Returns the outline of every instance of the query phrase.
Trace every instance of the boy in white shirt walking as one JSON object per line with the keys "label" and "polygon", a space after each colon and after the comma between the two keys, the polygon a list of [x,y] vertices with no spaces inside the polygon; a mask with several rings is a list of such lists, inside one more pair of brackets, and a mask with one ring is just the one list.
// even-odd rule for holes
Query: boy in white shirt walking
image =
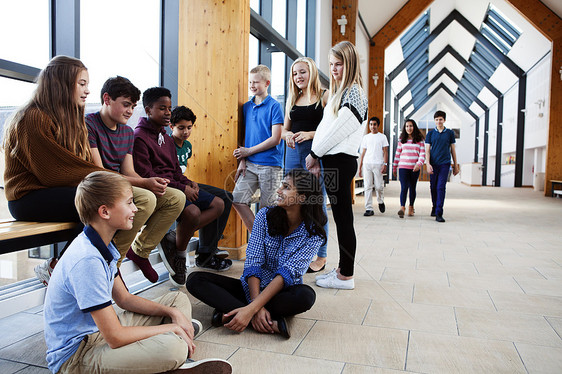
{"label": "boy in white shirt walking", "polygon": [[371,117],[369,121],[369,133],[363,137],[361,145],[361,153],[359,169],[359,177],[364,177],[365,192],[365,211],[364,216],[370,216],[374,215],[372,203],[372,195],[373,187],[376,192],[378,206],[381,213],[385,213],[384,195],[383,191],[384,187],[383,175],[387,170],[389,144],[385,135],[378,132],[380,121],[378,117]]}

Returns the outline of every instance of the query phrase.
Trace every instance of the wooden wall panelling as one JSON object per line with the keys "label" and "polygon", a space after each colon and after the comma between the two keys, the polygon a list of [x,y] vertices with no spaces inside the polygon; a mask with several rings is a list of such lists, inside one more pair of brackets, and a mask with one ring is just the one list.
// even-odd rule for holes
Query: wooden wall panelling
{"label": "wooden wall panelling", "polygon": [[[341,41],[347,40],[355,44],[356,42],[356,28],[358,12],[358,0],[332,0],[332,46]],[[347,23],[345,27],[345,33],[343,36],[340,31],[340,25],[338,25],[337,20],[341,18],[342,14],[346,16]]]}
{"label": "wooden wall panelling", "polygon": [[[233,177],[237,167],[237,162],[232,153],[239,143],[239,129],[241,125],[241,107],[248,97],[248,63],[250,16],[249,0],[229,1],[218,2],[209,0],[190,1],[182,0],[180,4],[178,88],[178,105],[185,105],[192,109],[197,117],[196,123],[190,139],[193,146],[193,155],[189,162],[187,174],[190,179],[232,191],[234,187]],[[241,248],[246,242],[246,229],[233,208],[220,246],[232,248]]]}

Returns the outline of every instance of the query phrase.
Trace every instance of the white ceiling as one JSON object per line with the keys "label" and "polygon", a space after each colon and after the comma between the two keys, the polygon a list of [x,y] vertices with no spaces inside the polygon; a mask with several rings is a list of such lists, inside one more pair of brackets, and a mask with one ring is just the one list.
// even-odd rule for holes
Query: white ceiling
{"label": "white ceiling", "polygon": [[[498,10],[521,31],[521,35],[507,56],[524,71],[530,70],[551,48],[551,43],[537,30],[512,6],[504,0],[435,0],[428,8],[430,12],[430,32],[455,9],[459,12],[479,30],[490,3]],[[408,2],[404,0],[359,0],[359,10],[368,30],[368,34],[372,37]],[[475,38],[458,23],[453,22],[429,45],[429,56],[430,62],[445,46],[450,45],[467,61],[474,46]],[[517,77],[513,74],[502,64],[491,77],[490,82],[503,94],[517,82]],[[385,73],[389,74],[402,62],[403,56],[399,40],[401,35],[387,48],[385,55]],[[464,67],[448,53],[429,73],[429,81],[445,67],[460,80],[464,71]],[[448,102],[451,107],[456,107],[459,117],[465,117],[466,113],[453,103],[449,95],[441,90],[420,109],[435,107],[436,102]],[[403,71],[392,83],[392,89],[396,94],[408,84],[407,75]],[[559,16],[562,17],[562,0],[542,0],[542,2]],[[428,93],[443,82],[452,92],[456,92],[456,84],[448,77],[444,75],[430,87]],[[488,106],[493,104],[497,99],[487,89],[483,89],[478,98]],[[409,92],[400,101],[400,106],[404,105],[412,99]],[[478,115],[483,112],[477,105],[473,103],[474,113]]]}

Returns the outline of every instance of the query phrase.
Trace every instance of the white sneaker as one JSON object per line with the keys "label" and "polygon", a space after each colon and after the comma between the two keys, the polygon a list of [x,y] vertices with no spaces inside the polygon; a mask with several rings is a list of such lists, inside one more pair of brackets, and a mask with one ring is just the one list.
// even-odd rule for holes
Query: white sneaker
{"label": "white sneaker", "polygon": [[316,281],[316,285],[320,287],[327,288],[342,289],[349,290],[354,289],[354,279],[344,280],[339,279],[337,276],[333,276],[322,279]]}
{"label": "white sneaker", "polygon": [[329,278],[334,276],[338,273],[336,271],[337,269],[335,268],[330,271],[330,272],[319,275],[318,274],[315,278],[316,281],[323,279]]}
{"label": "white sneaker", "polygon": [[50,278],[55,266],[56,266],[57,260],[51,257],[47,260],[41,264],[34,267],[34,271],[36,275],[37,278],[47,287],[50,280]]}
{"label": "white sneaker", "polygon": [[203,374],[207,373],[220,374],[232,374],[232,366],[228,361],[216,358],[212,358],[210,359],[206,359],[195,361],[188,359],[186,361],[183,365],[176,369],[170,372],[175,373]]}
{"label": "white sneaker", "polygon": [[192,324],[194,328],[194,338],[195,338],[202,333],[203,329],[203,325],[202,324],[199,320],[195,319],[192,319]]}

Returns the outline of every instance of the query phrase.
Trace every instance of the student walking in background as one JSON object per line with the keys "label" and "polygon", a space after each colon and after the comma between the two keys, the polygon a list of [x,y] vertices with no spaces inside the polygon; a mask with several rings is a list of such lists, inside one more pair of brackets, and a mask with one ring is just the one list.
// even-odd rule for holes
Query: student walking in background
{"label": "student walking in background", "polygon": [[316,277],[316,284],[321,287],[343,289],[354,289],[354,265],[356,249],[356,237],[353,222],[351,183],[357,171],[357,163],[358,151],[363,133],[362,123],[367,120],[368,100],[366,94],[362,87],[362,81],[358,53],[354,45],[346,40],[335,45],[330,51],[330,81],[329,98],[324,111],[324,116],[315,133],[310,154],[306,157],[306,166],[312,172],[319,176],[321,171],[320,158],[324,167],[324,182],[330,201],[337,232],[339,251],[339,263],[337,268],[330,272]]}
{"label": "student walking in background", "polygon": [[[316,128],[322,119],[324,106],[327,99],[327,93],[322,96],[318,71],[316,65],[312,59],[307,57],[301,57],[294,61],[291,67],[291,78],[289,82],[289,93],[285,113],[285,119],[282,136],[287,145],[285,160],[285,172],[297,168],[306,169],[306,158],[310,152]],[[320,248],[316,261],[312,262],[307,272],[311,273],[321,271],[325,269],[327,253],[327,243]],[[325,214],[327,214],[326,201],[323,205]],[[328,236],[328,226],[327,222],[324,229]],[[323,186],[323,195],[325,190]]]}
{"label": "student walking in background", "polygon": [[457,162],[455,143],[455,138],[453,130],[445,128],[446,113],[442,111],[436,111],[434,117],[436,128],[429,132],[426,140],[427,164],[427,169],[430,176],[430,183],[432,202],[431,216],[435,216],[436,221],[441,223],[445,222],[443,215],[443,210],[446,186],[450,168],[451,156],[453,160],[453,176],[459,174],[459,166]]}
{"label": "student walking in background", "polygon": [[398,144],[393,165],[393,174],[396,175],[397,169],[401,186],[400,201],[401,208],[398,212],[399,217],[404,218],[405,210],[406,199],[409,191],[409,203],[408,216],[415,216],[414,204],[416,197],[416,187],[420,172],[425,160],[425,151],[424,138],[416,123],[413,119],[407,119],[403,127]]}
{"label": "student walking in background", "polygon": [[364,216],[370,216],[374,215],[372,203],[372,194],[374,189],[376,193],[379,211],[385,213],[384,194],[384,182],[383,175],[387,170],[389,144],[385,135],[379,132],[380,121],[378,117],[372,117],[369,121],[369,133],[363,137],[361,145],[361,152],[359,170],[359,177],[363,177],[365,192],[365,211]]}

